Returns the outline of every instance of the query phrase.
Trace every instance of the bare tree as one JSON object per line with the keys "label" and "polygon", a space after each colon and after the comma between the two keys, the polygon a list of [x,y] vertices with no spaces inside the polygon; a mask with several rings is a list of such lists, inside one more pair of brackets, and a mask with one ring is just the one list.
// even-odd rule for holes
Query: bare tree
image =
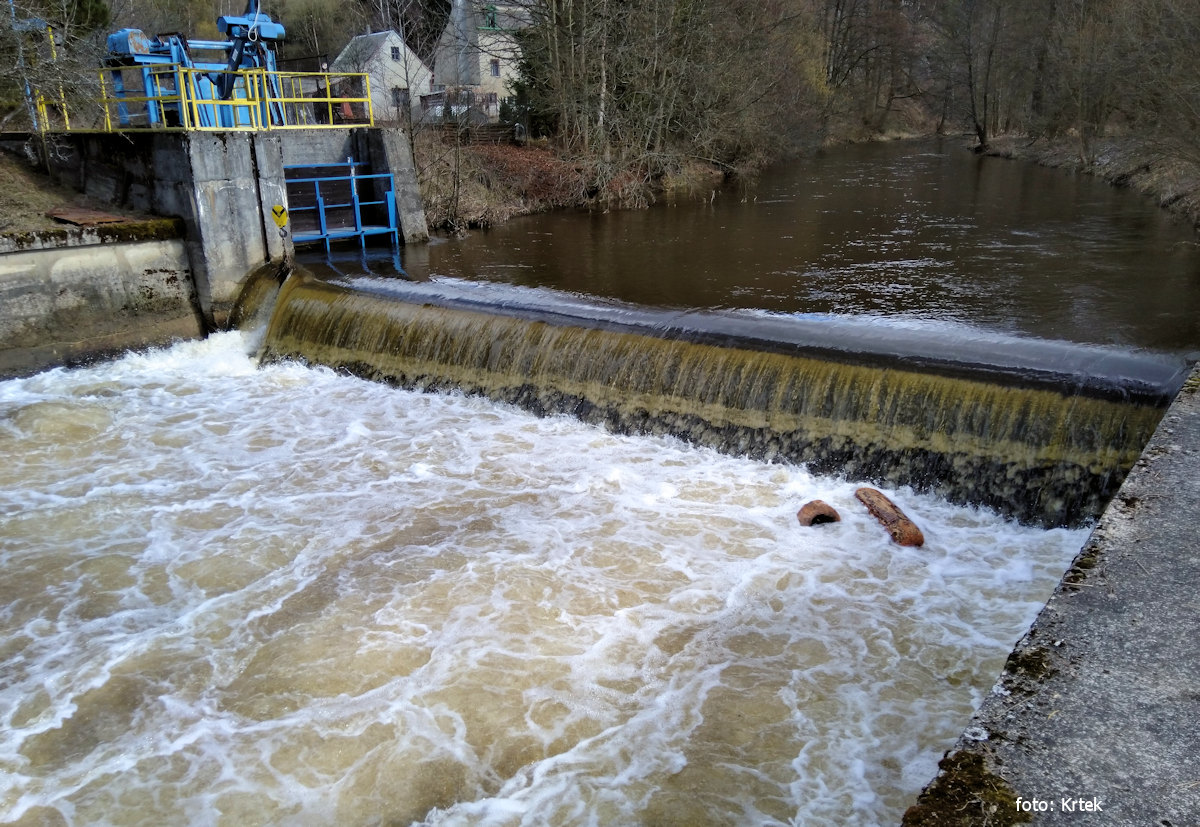
{"label": "bare tree", "polygon": [[1086,0],[1067,0],[1058,6],[1055,24],[1058,35],[1056,45],[1058,73],[1062,95],[1061,106],[1073,128],[1081,161],[1090,164],[1094,159],[1095,140],[1104,134],[1107,123],[1118,105],[1119,82],[1123,57],[1118,47],[1114,15],[1116,2],[1090,2]]}
{"label": "bare tree", "polygon": [[280,45],[280,55],[287,58],[332,57],[356,34],[361,32],[367,25],[368,9],[356,3],[347,4],[338,0],[284,0],[274,13],[285,23],[288,37]]}
{"label": "bare tree", "polygon": [[728,166],[753,165],[772,155],[802,120],[814,127],[823,88],[818,53],[811,47],[817,27],[808,3],[801,0],[647,0],[635,4],[626,0],[540,0],[532,5],[534,26],[522,37],[526,65],[524,87],[534,108],[563,147],[601,159],[603,170],[653,176],[688,156]]}
{"label": "bare tree", "polygon": [[[98,71],[103,50],[104,28],[109,24],[109,9],[100,0],[35,0],[31,2],[11,2],[0,26],[0,87],[3,99],[13,102],[2,117],[5,124],[15,121],[28,127],[53,128],[62,126],[67,118],[73,117],[82,125],[90,125],[98,110],[99,84]],[[35,104],[39,101],[44,104],[40,111]]]}
{"label": "bare tree", "polygon": [[957,73],[957,85],[962,89],[966,99],[967,118],[981,150],[987,150],[994,131],[994,104],[998,91],[996,87],[998,54],[1003,45],[1005,17],[1005,0],[946,0],[936,21],[945,46],[952,57],[947,61]]}
{"label": "bare tree", "polygon": [[1115,20],[1117,44],[1120,50],[1134,58],[1121,72],[1121,106],[1139,133],[1143,135],[1163,154],[1200,166],[1200,49],[1200,0],[1132,0],[1122,5]]}
{"label": "bare tree", "polygon": [[921,97],[929,80],[923,61],[924,31],[927,12],[922,3],[897,0],[823,0],[820,10],[821,30],[825,55],[824,64],[826,83],[838,93],[834,102],[845,111],[855,113],[863,126],[871,133],[884,129],[897,100]]}

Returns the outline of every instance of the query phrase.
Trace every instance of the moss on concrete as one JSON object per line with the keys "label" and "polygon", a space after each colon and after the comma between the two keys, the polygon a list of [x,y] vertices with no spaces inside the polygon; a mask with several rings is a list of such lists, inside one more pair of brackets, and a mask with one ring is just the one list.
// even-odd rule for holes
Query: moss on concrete
{"label": "moss on concrete", "polygon": [[1014,650],[1009,656],[1005,665],[1005,671],[1012,675],[1030,680],[1039,681],[1054,674],[1048,651],[1040,646],[1032,646]]}
{"label": "moss on concrete", "polygon": [[1181,390],[1181,394],[1193,395],[1200,390],[1200,370],[1195,370],[1185,382]]}
{"label": "moss on concrete", "polygon": [[982,755],[958,750],[939,761],[939,774],[921,794],[917,803],[905,812],[902,823],[906,827],[974,827],[978,825],[1001,827],[1030,822],[1032,817],[1018,810],[1016,793],[1004,779],[990,770]]}
{"label": "moss on concrete", "polygon": [[1087,578],[1099,562],[1099,545],[1095,543],[1088,543],[1083,549],[1064,576],[1062,582],[1062,587],[1068,591],[1077,591],[1079,587]]}
{"label": "moss on concrete", "polygon": [[185,237],[185,225],[181,218],[167,217],[99,226],[95,230],[104,242],[119,243],[170,240]]}
{"label": "moss on concrete", "polygon": [[47,230],[0,232],[1,246],[17,251],[58,247],[81,246],[105,243],[132,243],[178,239],[185,236],[185,223],[180,218],[151,218],[90,227],[65,227]]}

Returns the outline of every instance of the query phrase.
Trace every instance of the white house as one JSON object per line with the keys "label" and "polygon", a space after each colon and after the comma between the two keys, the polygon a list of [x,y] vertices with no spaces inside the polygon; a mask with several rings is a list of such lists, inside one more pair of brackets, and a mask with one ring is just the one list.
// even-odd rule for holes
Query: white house
{"label": "white house", "polygon": [[355,37],[347,45],[329,67],[331,72],[362,72],[368,75],[372,105],[376,122],[406,124],[420,120],[422,114],[421,99],[431,92],[432,72],[404,42],[398,33],[389,30]]}
{"label": "white house", "polygon": [[427,101],[437,105],[470,103],[476,109],[485,113],[490,121],[498,120],[500,101],[512,95],[512,83],[517,77],[520,52],[514,32],[529,25],[529,15],[522,3],[495,3],[476,0],[453,0],[448,23],[439,40],[434,59],[433,96]]}

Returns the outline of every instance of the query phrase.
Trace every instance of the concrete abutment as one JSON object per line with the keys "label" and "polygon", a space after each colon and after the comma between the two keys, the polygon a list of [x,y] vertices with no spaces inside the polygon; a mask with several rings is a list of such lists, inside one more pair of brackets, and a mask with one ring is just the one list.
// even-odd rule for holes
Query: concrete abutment
{"label": "concrete abutment", "polygon": [[1195,505],[1200,501],[1200,368],[1196,366],[1080,552],[1027,634],[1017,643],[997,681],[953,749],[942,759],[939,772],[904,818],[905,827],[958,824],[1113,825],[1181,825],[1198,823],[1200,788],[1196,768],[1200,755],[1200,688],[1200,637],[1196,633],[1200,607],[1200,522]]}
{"label": "concrete abutment", "polygon": [[397,129],[363,128],[250,132],[181,132],[69,133],[38,142],[45,167],[57,181],[115,207],[172,218],[102,230],[78,230],[0,237],[0,378],[125,348],[199,336],[225,326],[247,276],[266,263],[289,261],[295,255],[290,232],[281,232],[272,215],[274,206],[289,207],[284,165],[343,163],[348,158],[393,175],[401,239],[408,244],[427,241],[428,232],[408,137]]}

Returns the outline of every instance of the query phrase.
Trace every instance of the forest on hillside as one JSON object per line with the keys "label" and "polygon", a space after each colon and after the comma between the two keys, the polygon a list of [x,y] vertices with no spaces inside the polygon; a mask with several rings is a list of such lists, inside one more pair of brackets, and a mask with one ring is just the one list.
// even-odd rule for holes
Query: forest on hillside
{"label": "forest on hillside", "polygon": [[[858,140],[889,134],[966,133],[983,150],[1003,135],[1066,142],[1086,165],[1104,137],[1129,137],[1160,156],[1200,166],[1200,0],[515,0],[529,25],[518,33],[523,57],[513,112],[560,152],[648,176],[661,174],[690,158],[733,171],[749,170],[828,140]],[[0,28],[1,129],[20,129],[25,84],[86,97],[108,33],[123,26],[215,38],[217,15],[242,13],[245,0],[12,0]],[[262,9],[288,28],[282,57],[334,56],[354,34],[394,28],[421,57],[429,58],[454,2],[484,3],[479,0],[262,0]],[[56,32],[53,43],[23,22],[44,19]]]}

